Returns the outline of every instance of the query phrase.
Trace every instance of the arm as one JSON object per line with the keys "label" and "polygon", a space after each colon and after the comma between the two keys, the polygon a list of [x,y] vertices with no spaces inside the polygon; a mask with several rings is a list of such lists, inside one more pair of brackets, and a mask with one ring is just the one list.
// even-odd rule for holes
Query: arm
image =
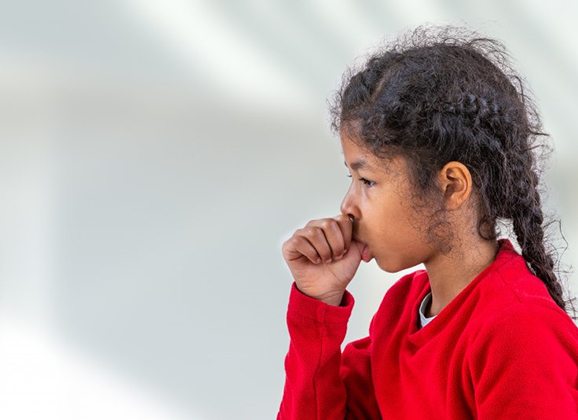
{"label": "arm", "polygon": [[469,365],[474,387],[478,418],[482,420],[489,419],[578,419],[578,329],[568,316],[550,307],[539,305],[521,305],[515,311],[497,320],[474,340]]}
{"label": "arm", "polygon": [[342,356],[340,347],[346,333],[347,325],[354,303],[353,296],[346,290],[340,306],[332,306],[303,294],[292,284],[287,314],[287,321],[290,337],[289,350],[285,358],[286,381],[277,420],[306,419],[325,420],[362,419],[367,418],[376,419],[380,418],[371,383],[369,350],[371,343],[369,337],[354,341],[347,345]]}
{"label": "arm", "polygon": [[377,402],[371,374],[371,362],[370,358],[371,342],[370,336],[348,343],[343,351],[340,375],[345,385],[347,397],[346,411],[347,415],[345,418],[354,420],[363,419],[368,419],[377,420],[382,418]]}

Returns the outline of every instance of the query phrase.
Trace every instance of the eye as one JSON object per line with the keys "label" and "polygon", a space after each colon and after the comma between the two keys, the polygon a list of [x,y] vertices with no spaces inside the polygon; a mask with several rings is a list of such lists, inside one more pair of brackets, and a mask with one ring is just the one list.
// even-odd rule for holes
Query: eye
{"label": "eye", "polygon": [[[375,182],[373,181],[368,180],[364,178],[359,178],[359,180],[363,182],[367,187],[371,187],[375,185]],[[347,177],[352,178],[352,176],[351,175],[347,175]]]}

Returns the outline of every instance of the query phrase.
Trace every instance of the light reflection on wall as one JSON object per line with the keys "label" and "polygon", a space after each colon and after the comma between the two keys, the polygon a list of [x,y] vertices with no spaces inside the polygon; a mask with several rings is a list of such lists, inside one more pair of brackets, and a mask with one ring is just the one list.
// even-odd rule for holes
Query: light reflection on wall
{"label": "light reflection on wall", "polygon": [[[52,396],[72,395],[92,407],[97,400],[83,400],[87,392],[112,387],[100,396],[101,407],[123,406],[137,414],[141,400],[158,396],[148,418],[165,418],[172,409],[190,418],[272,418],[282,393],[283,359],[288,343],[284,317],[291,279],[280,254],[282,239],[309,219],[337,214],[346,179],[338,143],[329,133],[326,99],[331,96],[348,64],[399,31],[425,22],[465,24],[506,42],[518,70],[525,75],[556,148],[545,180],[550,190],[544,204],[559,216],[568,246],[562,262],[576,266],[575,180],[576,134],[572,114],[578,62],[570,40],[577,38],[571,11],[560,13],[555,3],[487,2],[479,6],[456,1],[436,2],[409,1],[395,7],[376,1],[337,4],[321,0],[309,4],[253,1],[248,3],[159,0],[79,3],[62,0],[50,2],[21,1],[4,6],[0,18],[0,186],[0,314],[4,326],[0,371],[0,395],[13,395],[58,418],[74,418],[71,411],[51,403]],[[350,288],[357,301],[345,342],[366,334],[371,317],[387,288],[405,273],[385,274],[374,263],[362,266]],[[107,386],[90,373],[109,371]],[[6,417],[13,405],[0,404],[0,417]],[[50,381],[57,371],[64,372],[60,383]],[[66,346],[33,344],[67,342]],[[11,388],[11,380],[20,377],[19,385]],[[571,287],[578,292],[574,275]]]}

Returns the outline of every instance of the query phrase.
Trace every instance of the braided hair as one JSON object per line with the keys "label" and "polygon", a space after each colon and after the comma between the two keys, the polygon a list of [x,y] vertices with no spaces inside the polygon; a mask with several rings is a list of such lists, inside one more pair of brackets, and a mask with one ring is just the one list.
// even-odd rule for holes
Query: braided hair
{"label": "braided hair", "polygon": [[558,306],[568,312],[567,305],[572,308],[576,320],[576,312],[572,304],[573,299],[565,300],[563,288],[554,271],[555,264],[544,231],[552,222],[544,223],[539,182],[542,170],[538,164],[553,150],[542,140],[550,137],[543,132],[539,115],[522,79],[509,64],[509,55],[501,42],[458,27],[421,26],[404,34],[369,56],[360,69],[349,68],[330,106],[332,130],[337,133],[347,129],[351,139],[385,161],[401,154],[407,160],[412,182],[416,188],[416,196],[436,201],[436,217],[444,224],[443,214],[435,181],[437,172],[449,161],[458,161],[466,165],[472,175],[478,215],[477,232],[485,240],[496,240],[498,223],[510,221],[529,270],[544,282],[550,295]]}

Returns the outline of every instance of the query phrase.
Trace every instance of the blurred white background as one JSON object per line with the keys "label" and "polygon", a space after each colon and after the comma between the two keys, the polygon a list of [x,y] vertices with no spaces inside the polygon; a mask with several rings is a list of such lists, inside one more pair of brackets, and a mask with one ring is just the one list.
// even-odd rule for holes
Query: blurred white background
{"label": "blurred white background", "polygon": [[[284,358],[289,342],[284,316],[292,280],[281,256],[281,243],[310,219],[336,215],[349,182],[337,138],[330,135],[327,105],[347,66],[389,38],[423,23],[464,25],[504,41],[533,92],[555,149],[546,176],[545,210],[559,218],[568,245],[561,262],[573,267],[578,260],[577,185],[578,130],[575,126],[578,60],[573,41],[578,38],[578,3],[569,1],[317,1],[306,2],[157,0],[45,1],[0,1],[0,419],[274,419],[283,393]],[[383,273],[373,261],[360,267],[350,289],[357,300],[345,342],[367,335],[369,321],[387,288],[406,272]],[[576,293],[575,274],[569,278]]]}

